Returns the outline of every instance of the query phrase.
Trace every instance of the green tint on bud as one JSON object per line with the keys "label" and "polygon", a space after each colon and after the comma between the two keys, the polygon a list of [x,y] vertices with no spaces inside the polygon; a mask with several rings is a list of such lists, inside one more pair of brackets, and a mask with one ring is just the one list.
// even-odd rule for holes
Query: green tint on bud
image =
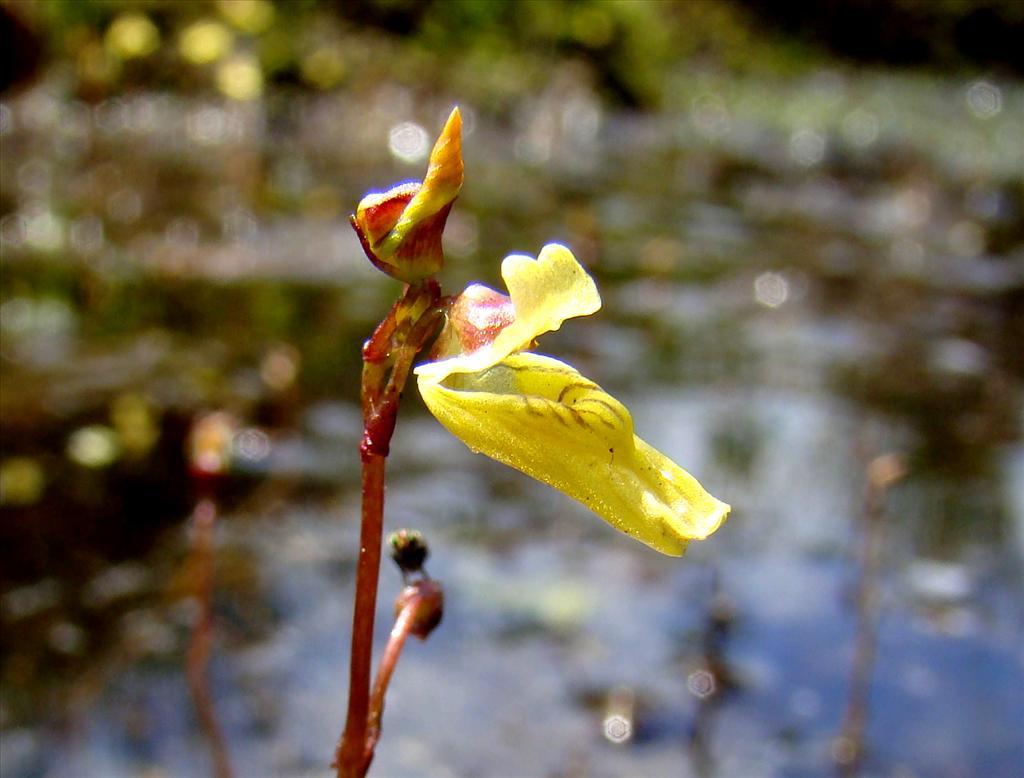
{"label": "green tint on bud", "polygon": [[389,534],[387,541],[390,548],[392,558],[401,570],[404,575],[421,571],[423,564],[429,553],[429,549],[423,536],[419,531],[408,529],[402,529]]}
{"label": "green tint on bud", "polygon": [[414,283],[437,273],[443,266],[442,234],[450,209],[462,186],[464,169],[461,151],[461,115],[456,107],[450,115],[431,153],[428,170],[423,182],[402,184],[382,193],[371,193],[362,199],[350,220],[370,261],[383,272],[408,283]]}

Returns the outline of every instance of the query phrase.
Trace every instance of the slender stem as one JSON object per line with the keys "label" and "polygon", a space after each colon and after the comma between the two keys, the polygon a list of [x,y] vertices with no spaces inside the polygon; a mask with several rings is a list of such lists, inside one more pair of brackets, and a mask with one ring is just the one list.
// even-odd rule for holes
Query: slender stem
{"label": "slender stem", "polygon": [[226,741],[217,720],[207,672],[212,643],[213,615],[212,601],[213,587],[213,534],[217,513],[216,503],[211,498],[203,498],[198,502],[193,513],[194,531],[192,555],[194,560],[199,611],[192,633],[187,653],[186,674],[203,733],[209,744],[217,778],[230,778],[232,774]]}
{"label": "slender stem", "polygon": [[374,684],[369,710],[368,724],[365,743],[365,757],[364,772],[367,770],[372,759],[381,731],[380,727],[385,695],[400,654],[409,635],[419,604],[416,598],[408,600],[398,614],[381,658]]}
{"label": "slender stem", "polygon": [[833,751],[839,774],[845,778],[852,778],[860,773],[866,749],[865,733],[868,718],[870,688],[876,656],[881,599],[881,580],[885,549],[887,517],[885,503],[889,488],[903,475],[902,461],[895,454],[877,456],[867,464],[864,505],[861,521],[862,541],[860,552],[860,573],[856,593],[856,632],[850,680],[849,696],[839,735],[834,744]]}
{"label": "slender stem", "polygon": [[336,751],[335,763],[338,778],[363,775],[362,764],[367,726],[372,645],[382,541],[385,462],[385,456],[364,451],[362,475],[362,519],[353,618],[348,709],[345,729]]}
{"label": "slender stem", "polygon": [[374,622],[382,542],[385,462],[396,421],[400,397],[417,354],[433,333],[441,319],[439,286],[433,280],[416,287],[408,287],[365,346],[361,393],[364,421],[364,432],[361,447],[362,469],[362,516],[354,607],[348,708],[345,728],[336,748],[334,765],[338,778],[361,778],[368,767],[365,755]]}

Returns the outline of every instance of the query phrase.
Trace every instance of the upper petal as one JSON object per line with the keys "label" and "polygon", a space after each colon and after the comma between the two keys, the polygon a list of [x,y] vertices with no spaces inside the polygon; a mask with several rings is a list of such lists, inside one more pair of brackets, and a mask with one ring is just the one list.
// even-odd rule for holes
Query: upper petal
{"label": "upper petal", "polygon": [[520,352],[477,374],[451,374],[442,384],[420,374],[419,387],[425,403],[439,421],[470,448],[513,467],[577,499],[615,527],[665,554],[681,556],[689,539],[702,539],[719,527],[730,508],[709,494],[692,476],[660,452],[634,435],[631,416],[624,406],[564,362],[536,354]]}
{"label": "upper petal", "polygon": [[600,309],[601,299],[594,282],[568,248],[560,244],[546,244],[536,259],[523,255],[511,255],[502,262],[502,272],[515,312],[514,321],[502,329],[490,343],[463,355],[418,366],[414,372],[421,377],[437,382],[454,373],[475,373],[497,364],[514,352],[524,348],[540,335],[558,329],[566,319],[591,314]]}

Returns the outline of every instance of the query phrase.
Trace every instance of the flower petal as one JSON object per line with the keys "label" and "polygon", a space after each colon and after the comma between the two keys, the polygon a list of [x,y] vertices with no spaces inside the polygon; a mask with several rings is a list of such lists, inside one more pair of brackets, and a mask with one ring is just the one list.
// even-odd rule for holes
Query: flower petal
{"label": "flower petal", "polygon": [[499,332],[492,342],[468,354],[418,366],[414,372],[419,376],[438,383],[452,373],[475,373],[497,364],[514,352],[526,347],[537,337],[547,332],[558,330],[565,319],[592,314],[601,308],[601,301],[595,283],[567,247],[559,244],[544,245],[536,261],[527,255],[511,255],[502,262],[502,272],[515,312],[515,320]]}
{"label": "flower petal", "polygon": [[552,486],[588,506],[611,525],[663,553],[675,556],[682,555],[689,539],[702,539],[716,530],[728,513],[730,507],[708,494],[696,480],[673,461],[634,435],[631,416],[623,405],[565,363],[537,354],[520,352],[476,374],[453,373],[442,383],[432,380],[430,373],[419,375],[420,394],[435,417],[472,450],[502,462]]}

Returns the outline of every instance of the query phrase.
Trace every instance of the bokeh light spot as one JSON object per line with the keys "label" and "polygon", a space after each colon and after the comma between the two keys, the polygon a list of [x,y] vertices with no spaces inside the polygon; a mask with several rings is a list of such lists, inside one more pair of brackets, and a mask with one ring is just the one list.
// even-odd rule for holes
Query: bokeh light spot
{"label": "bokeh light spot", "polygon": [[632,722],[628,719],[620,715],[610,715],[604,719],[603,726],[603,730],[605,738],[612,743],[621,744],[626,742],[632,738]]}
{"label": "bokeh light spot", "polygon": [[66,451],[69,459],[82,466],[94,469],[98,469],[106,467],[113,463],[120,455],[120,444],[116,432],[110,427],[103,425],[91,425],[76,430],[69,438]]}
{"label": "bokeh light spot", "polygon": [[264,460],[269,454],[271,450],[271,444],[269,436],[261,430],[254,428],[249,428],[241,431],[235,436],[233,443],[234,454],[241,460],[255,463]]}
{"label": "bokeh light spot", "polygon": [[129,59],[145,57],[152,53],[158,48],[160,41],[160,33],[155,24],[146,15],[134,13],[120,15],[108,28],[105,37],[105,45],[112,54],[122,59]]}
{"label": "bokeh light spot", "polygon": [[98,130],[107,135],[117,135],[126,129],[128,121],[128,110],[125,101],[119,98],[112,98],[103,101],[93,108],[93,119]]}
{"label": "bokeh light spot", "polygon": [[853,146],[863,148],[871,145],[878,139],[880,132],[880,121],[876,114],[863,108],[857,108],[845,116],[842,123],[842,133],[845,140]]}
{"label": "bokeh light spot", "polygon": [[255,34],[262,32],[270,27],[274,19],[274,5],[268,0],[217,0],[217,7],[222,16],[233,26],[244,33]]}
{"label": "bokeh light spot", "polygon": [[58,251],[63,247],[65,236],[65,223],[52,212],[46,209],[40,209],[27,217],[25,224],[25,243],[31,248],[44,253],[50,253]]}
{"label": "bokeh light spot", "polygon": [[221,62],[217,67],[216,76],[216,82],[219,89],[225,96],[238,101],[248,101],[256,99],[261,96],[263,89],[263,75],[258,62],[255,58],[247,55],[237,55]]}
{"label": "bokeh light spot", "polygon": [[131,456],[142,457],[149,453],[158,440],[160,433],[155,412],[150,403],[144,396],[133,393],[126,393],[118,396],[112,404],[110,415],[111,421],[118,434],[118,438],[125,452]]}
{"label": "bokeh light spot", "polygon": [[794,132],[790,138],[789,147],[791,158],[800,165],[806,167],[811,167],[821,162],[824,158],[826,147],[825,137],[818,131],[806,128]]}
{"label": "bokeh light spot", "polygon": [[218,22],[210,20],[201,20],[190,25],[183,31],[179,40],[178,47],[181,56],[189,62],[196,65],[204,65],[220,60],[231,50],[233,43],[233,35],[226,27]]}
{"label": "bokeh light spot", "polygon": [[186,120],[186,132],[189,138],[194,142],[201,145],[216,145],[223,142],[227,136],[228,120],[225,110],[215,106],[206,106],[190,113]]}
{"label": "bokeh light spot", "polygon": [[341,50],[336,46],[323,46],[315,49],[302,59],[301,66],[302,78],[308,83],[321,90],[329,89],[339,84],[347,71]]}
{"label": "bokeh light spot", "polygon": [[233,441],[238,424],[236,418],[225,412],[212,412],[198,419],[192,428],[188,443],[189,462],[194,470],[204,474],[223,474],[229,470],[233,451]]}
{"label": "bokeh light spot", "polygon": [[14,621],[31,617],[59,604],[61,599],[61,585],[55,578],[44,578],[37,582],[10,589],[0,599],[0,606],[3,610],[6,618]]}
{"label": "bokeh light spot", "polygon": [[171,221],[164,230],[164,239],[167,244],[182,249],[193,249],[198,245],[200,236],[200,228],[196,220],[188,217],[180,217]]}
{"label": "bokeh light spot", "polygon": [[714,138],[728,131],[730,126],[730,114],[724,101],[718,94],[707,92],[694,97],[691,103],[691,121],[698,132],[705,137]]}
{"label": "bokeh light spot", "polygon": [[687,688],[692,695],[701,699],[704,699],[714,694],[716,689],[716,682],[714,676],[707,670],[701,669],[690,673],[687,679]]}
{"label": "bokeh light spot", "polygon": [[411,122],[403,122],[390,129],[388,147],[391,154],[396,158],[407,163],[418,163],[425,159],[429,150],[429,136],[427,132],[421,125]]}
{"label": "bokeh light spot", "polygon": [[6,459],[0,462],[0,505],[27,505],[37,502],[42,495],[45,485],[45,478],[42,467],[38,461],[32,458],[19,456]]}
{"label": "bokeh light spot", "polygon": [[260,376],[264,383],[270,388],[276,391],[284,391],[293,385],[298,373],[300,358],[299,351],[289,344],[283,344],[269,350],[260,362]]}
{"label": "bokeh light spot", "polygon": [[786,302],[789,297],[789,282],[784,275],[774,272],[764,272],[754,280],[754,298],[759,304],[771,308],[777,308]]}
{"label": "bokeh light spot", "polygon": [[968,108],[973,115],[980,119],[989,119],[994,117],[1002,111],[1002,93],[999,87],[987,81],[981,80],[973,82],[968,88],[965,95]]}

